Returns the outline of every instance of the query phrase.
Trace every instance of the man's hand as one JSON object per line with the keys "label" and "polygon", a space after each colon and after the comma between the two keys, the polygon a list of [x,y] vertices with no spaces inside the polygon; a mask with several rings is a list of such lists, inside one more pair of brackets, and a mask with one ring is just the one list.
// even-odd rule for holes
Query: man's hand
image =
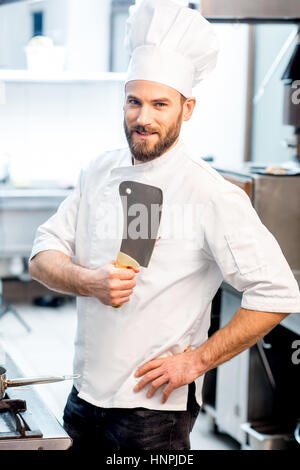
{"label": "man's hand", "polygon": [[135,276],[139,269],[135,268],[126,269],[124,268],[116,268],[114,260],[102,267],[92,270],[88,270],[81,281],[83,295],[86,295],[94,297],[100,300],[104,305],[116,306],[128,302],[135,286],[136,285]]}
{"label": "man's hand", "polygon": [[134,278],[139,269],[133,268],[128,269],[115,267],[115,260],[97,269],[86,268],[74,263],[70,257],[60,251],[52,250],[47,250],[39,253],[31,260],[29,267],[29,271],[33,279],[37,280],[49,288],[56,291],[77,296],[80,295],[94,297],[106,305],[114,306],[122,304],[129,301],[136,283]]}
{"label": "man's hand", "polygon": [[257,311],[240,308],[228,324],[224,327],[216,332],[210,337],[199,347],[193,350],[189,347],[185,352],[175,355],[151,360],[139,368],[134,376],[139,377],[144,376],[137,384],[134,390],[138,391],[151,382],[147,396],[151,398],[158,388],[167,383],[163,391],[163,398],[162,402],[165,403],[173,390],[183,385],[188,384],[208,371],[222,364],[253,345],[270,331],[288,315],[287,313]]}
{"label": "man's hand", "polygon": [[166,384],[162,393],[163,394],[162,403],[165,403],[173,390],[181,386],[188,384],[192,382],[201,375],[199,368],[199,360],[197,364],[195,352],[189,347],[183,352],[176,355],[151,360],[140,367],[135,374],[136,377],[144,376],[137,384],[134,389],[135,391],[139,391],[151,382],[147,395],[148,399],[152,397],[158,388]]}

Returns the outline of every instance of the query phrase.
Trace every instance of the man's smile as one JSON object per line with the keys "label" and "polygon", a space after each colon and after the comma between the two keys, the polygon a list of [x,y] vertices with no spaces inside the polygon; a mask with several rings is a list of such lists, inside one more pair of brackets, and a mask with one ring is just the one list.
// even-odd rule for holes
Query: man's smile
{"label": "man's smile", "polygon": [[149,132],[139,131],[135,130],[134,132],[133,130],[133,134],[135,134],[138,138],[143,139],[148,139],[158,134],[155,132]]}

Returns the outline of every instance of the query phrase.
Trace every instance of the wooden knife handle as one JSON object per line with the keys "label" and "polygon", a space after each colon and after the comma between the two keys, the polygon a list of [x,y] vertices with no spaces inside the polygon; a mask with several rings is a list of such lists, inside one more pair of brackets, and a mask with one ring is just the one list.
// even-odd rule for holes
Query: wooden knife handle
{"label": "wooden knife handle", "polygon": [[[115,266],[118,268],[122,268],[127,269],[132,267],[139,268],[140,266],[138,262],[133,258],[126,254],[119,251],[116,261]],[[122,304],[118,305],[112,307],[114,308],[118,308],[122,306]]]}

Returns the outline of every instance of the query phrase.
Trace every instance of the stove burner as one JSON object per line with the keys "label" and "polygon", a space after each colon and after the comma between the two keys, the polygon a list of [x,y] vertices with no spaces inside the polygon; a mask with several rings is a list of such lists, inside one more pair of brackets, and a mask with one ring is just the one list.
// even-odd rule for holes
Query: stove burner
{"label": "stove burner", "polygon": [[0,424],[0,439],[24,438],[31,437],[42,437],[41,431],[37,429],[35,425],[32,426],[33,423],[31,423],[31,428],[25,418],[25,413],[27,409],[26,405],[26,401],[22,400],[5,398],[0,401],[0,418],[5,425],[5,430],[2,432]]}

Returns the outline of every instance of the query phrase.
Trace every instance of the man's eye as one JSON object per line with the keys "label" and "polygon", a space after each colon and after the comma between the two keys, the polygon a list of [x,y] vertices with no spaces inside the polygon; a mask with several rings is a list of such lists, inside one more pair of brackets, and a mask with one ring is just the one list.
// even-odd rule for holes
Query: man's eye
{"label": "man's eye", "polygon": [[166,103],[156,103],[156,107],[160,107],[161,108],[166,106]]}
{"label": "man's eye", "polygon": [[136,105],[140,103],[138,101],[134,99],[130,99],[129,101],[128,99],[128,103],[134,105]]}

